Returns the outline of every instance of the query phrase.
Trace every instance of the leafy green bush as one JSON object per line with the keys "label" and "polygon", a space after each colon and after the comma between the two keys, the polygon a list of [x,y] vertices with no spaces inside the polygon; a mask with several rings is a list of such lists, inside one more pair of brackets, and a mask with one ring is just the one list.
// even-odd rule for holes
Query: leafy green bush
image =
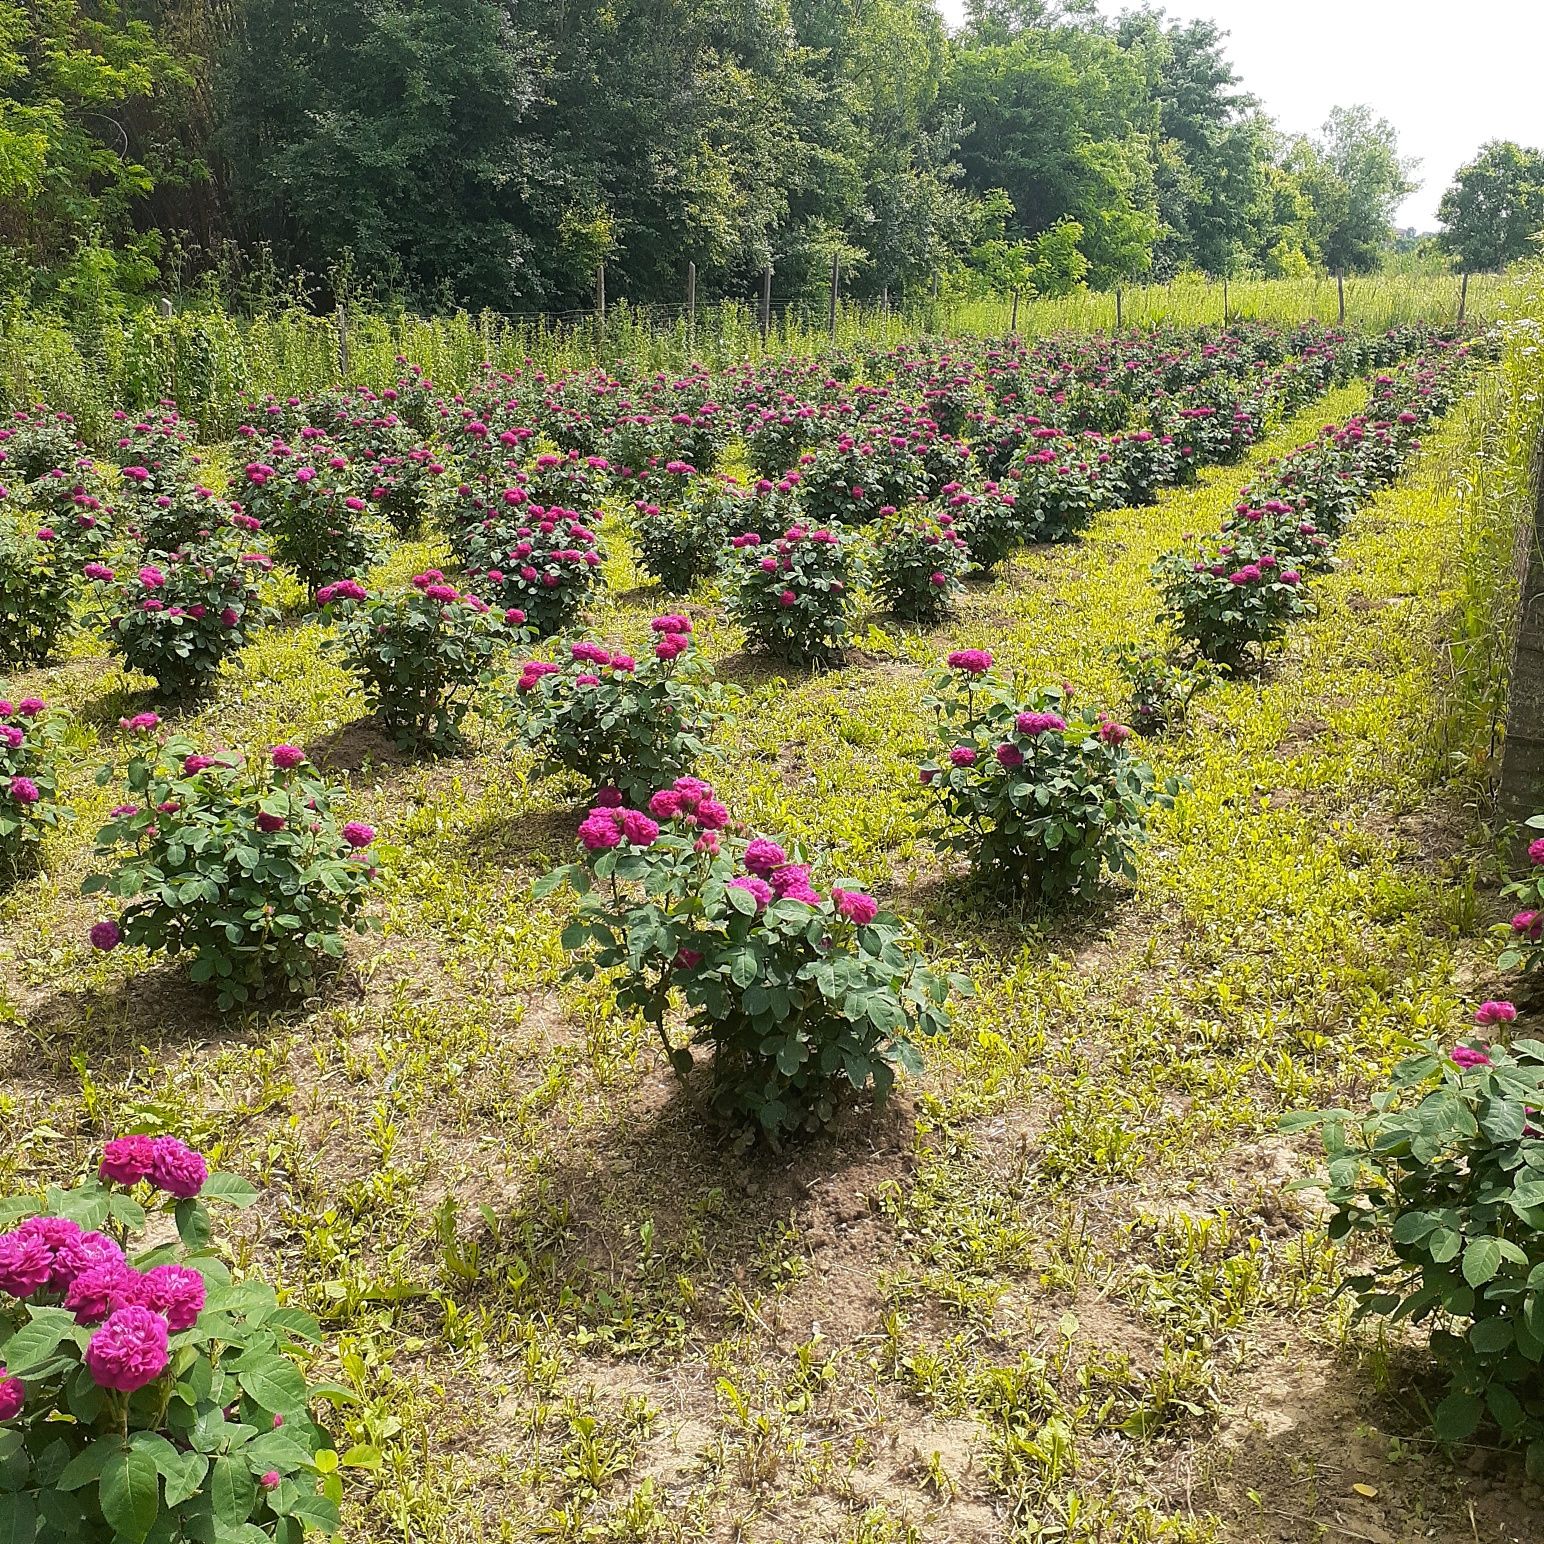
{"label": "leafy green bush", "polygon": [[72,623],[72,609],[79,582],[71,566],[69,554],[55,542],[0,527],[0,663],[23,666],[40,664],[49,659]]}
{"label": "leafy green bush", "polygon": [[44,834],[73,818],[71,808],[58,797],[59,750],[65,723],[62,713],[50,712],[41,699],[29,696],[18,701],[0,700],[0,881],[8,881],[36,869]]}
{"label": "leafy green bush", "polygon": [[1312,614],[1315,607],[1304,591],[1299,571],[1283,564],[1275,555],[1222,541],[1211,550],[1203,545],[1164,553],[1152,570],[1161,598],[1161,612],[1178,637],[1218,664],[1233,667],[1245,664],[1251,648],[1258,653],[1280,638],[1294,621]]}
{"label": "leafy green bush", "polygon": [[[1464,1442],[1488,1418],[1508,1440],[1526,1443],[1528,1472],[1544,1479],[1544,1134],[1534,1122],[1544,1102],[1544,1042],[1522,1039],[1508,1048],[1459,1046],[1446,1058],[1434,1047],[1401,1063],[1370,1113],[1336,1109],[1288,1116],[1282,1124],[1291,1131],[1322,1125],[1329,1176],[1319,1184],[1334,1209],[1328,1232],[1337,1242],[1364,1235],[1378,1248],[1369,1267],[1347,1276],[1344,1287],[1356,1297],[1355,1318],[1377,1317],[1427,1326],[1432,1349],[1447,1374],[1448,1392],[1433,1411],[1433,1428],[1443,1441]],[[1482,1023],[1505,1024],[1516,1011],[1507,1003],[1488,1003],[1476,1015]]]}
{"label": "leafy green bush", "polygon": [[107,1142],[98,1175],[68,1190],[50,1185],[41,1211],[30,1196],[0,1202],[0,1221],[14,1225],[0,1239],[0,1507],[8,1538],[44,1544],[140,1544],[144,1541],[250,1539],[299,1544],[307,1528],[336,1532],[341,1486],[333,1441],[311,1416],[312,1399],[341,1397],[344,1391],[308,1386],[302,1364],[322,1333],[311,1315],[280,1304],[272,1287],[258,1279],[235,1280],[214,1249],[207,1200],[245,1208],[258,1197],[252,1185],[233,1175],[209,1172],[205,1157],[171,1137],[123,1136]]}
{"label": "leafy green bush", "polygon": [[[573,971],[582,980],[610,971],[618,1007],[638,1012],[656,1031],[672,1067],[683,1077],[692,1065],[692,1046],[712,1050],[715,1111],[733,1122],[753,1122],[773,1140],[830,1123],[845,1098],[870,1088],[882,1100],[899,1072],[921,1070],[917,1042],[946,1028],[948,994],[965,983],[930,972],[919,954],[905,946],[903,925],[857,889],[813,890],[809,864],[770,841],[730,833],[728,813],[707,784],[688,777],[654,793],[647,812],[621,807],[597,807],[579,828],[584,859],[547,876],[535,887],[542,896],[567,883],[580,897],[579,909],[563,933],[564,947],[582,954]],[[674,1000],[685,1002],[690,1043],[677,1045],[666,1027]]]}
{"label": "leafy green bush", "polygon": [[524,743],[535,751],[540,772],[570,771],[583,779],[593,793],[608,789],[633,802],[645,801],[654,790],[691,771],[710,750],[709,741],[716,726],[727,717],[736,694],[716,682],[713,666],[690,645],[691,622],[682,615],[656,617],[651,625],[657,639],[651,656],[642,661],[587,641],[572,643],[559,664],[531,660],[523,669],[512,706]]}
{"label": "leafy green bush", "polygon": [[934,711],[946,750],[919,771],[937,809],[940,849],[965,855],[981,879],[1048,903],[1091,890],[1107,872],[1135,877],[1134,854],[1153,804],[1170,804],[1179,787],[1175,780],[1157,788],[1152,770],[1126,748],[1131,730],[1087,709],[1073,709],[1069,688],[1044,689],[1023,697],[1012,684],[990,674],[992,659],[987,651],[965,650],[949,655],[950,672],[939,678],[923,704]]}
{"label": "leafy green bush", "polygon": [[[112,895],[126,903],[119,917],[96,923],[91,939],[98,948],[113,948],[121,941],[155,952],[192,955],[190,978],[214,986],[222,1009],[277,991],[306,992],[316,985],[319,961],[342,958],[345,931],[365,932],[369,924],[362,911],[377,871],[365,851],[375,836],[371,827],[354,821],[340,826],[332,811],[340,791],[321,781],[297,746],[277,745],[262,769],[253,774],[236,757],[203,755],[185,738],[155,741],[156,715],[143,713],[123,725],[137,737],[124,774],[132,802],[119,806],[97,837],[96,859],[111,866],[86,878],[82,893]],[[97,773],[100,786],[110,782],[116,769],[107,765]]]}
{"label": "leafy green bush", "polygon": [[800,664],[838,660],[849,633],[858,567],[850,537],[841,531],[793,526],[784,536],[765,544],[753,532],[733,538],[730,545],[739,552],[738,576],[728,599],[728,610],[746,631],[748,647]]}
{"label": "leafy green bush", "polygon": [[449,750],[463,743],[462,724],[472,706],[471,693],[491,680],[495,652],[523,618],[515,611],[506,622],[477,597],[457,591],[437,569],[415,575],[410,590],[372,598],[358,581],[346,580],[322,587],[315,597],[336,629],[328,645],[363,684],[371,707],[402,746]]}
{"label": "leafy green bush", "polygon": [[949,528],[925,513],[892,513],[875,525],[866,569],[872,590],[892,615],[903,620],[932,623],[947,617],[962,586],[962,577],[971,561],[964,541]]}
{"label": "leafy green bush", "polygon": [[183,549],[169,553],[152,551],[132,577],[119,577],[101,564],[86,565],[108,642],[129,667],[153,678],[162,699],[181,699],[206,689],[223,661],[241,648],[270,613],[258,594],[259,578],[272,564],[264,554],[243,552],[238,532],[228,526]]}
{"label": "leafy green bush", "polygon": [[601,579],[602,550],[596,533],[569,510],[526,505],[522,511],[523,523],[507,533],[511,538],[477,574],[486,591],[506,611],[519,610],[536,637],[553,637],[579,618]]}
{"label": "leafy green bush", "polygon": [[635,505],[629,533],[638,553],[640,565],[671,594],[686,595],[696,584],[717,574],[722,564],[728,538],[733,533],[730,516],[743,499],[706,485],[678,507],[666,507],[641,499]]}
{"label": "leafy green bush", "polygon": [[1130,714],[1132,727],[1145,735],[1157,735],[1179,727],[1188,715],[1193,698],[1213,680],[1213,673],[1203,661],[1190,662],[1155,648],[1125,644],[1116,653],[1116,664],[1131,687]]}
{"label": "leafy green bush", "polygon": [[[1504,930],[1507,937],[1507,944],[1498,961],[1503,970],[1519,969],[1532,974],[1544,960],[1544,835],[1531,840],[1528,850],[1530,870],[1526,877],[1505,887],[1502,894],[1520,907]],[[1528,830],[1544,831],[1544,815],[1535,815],[1524,822]]]}

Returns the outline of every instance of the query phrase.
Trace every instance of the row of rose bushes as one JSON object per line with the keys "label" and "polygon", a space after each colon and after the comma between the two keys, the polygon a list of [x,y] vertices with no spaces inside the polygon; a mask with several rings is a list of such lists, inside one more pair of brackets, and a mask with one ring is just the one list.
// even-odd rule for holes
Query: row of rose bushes
{"label": "row of rose bushes", "polygon": [[[882,417],[856,434],[845,428],[775,484],[744,491],[677,459],[641,458],[638,469],[572,451],[524,459],[537,432],[522,423],[494,434],[475,401],[437,405],[444,447],[416,442],[414,426],[395,411],[428,394],[421,377],[409,373],[402,392],[335,394],[318,402],[269,404],[238,440],[243,450],[282,429],[233,479],[240,503],[226,504],[201,485],[194,428],[170,410],[125,422],[114,452],[127,462],[113,474],[84,458],[57,414],[20,414],[0,435],[0,475],[9,464],[23,481],[12,493],[42,514],[35,532],[17,528],[0,543],[0,655],[21,663],[46,659],[70,621],[83,563],[99,570],[115,525],[135,550],[115,565],[121,570],[165,569],[206,531],[265,528],[269,553],[313,587],[357,573],[380,553],[389,527],[408,535],[420,531],[437,487],[444,525],[469,571],[500,574],[491,604],[522,609],[553,633],[567,565],[593,564],[595,553],[584,542],[518,555],[529,507],[594,512],[606,490],[619,486],[638,494],[635,530],[645,565],[669,583],[687,584],[717,562],[727,534],[754,529],[769,537],[802,519],[864,523],[924,496],[953,523],[978,570],[987,574],[1015,543],[1071,536],[1099,508],[1151,498],[1158,487],[1192,474],[1195,463],[1237,455],[1254,437],[1267,412],[1339,377],[1335,361],[1360,358],[1364,344],[1342,339],[1315,346],[1280,369],[1314,370],[1306,382],[1278,373],[1250,383],[1252,407],[1238,407],[1226,349],[1215,347],[1203,380],[1226,405],[1178,409],[1197,446],[1144,428],[1110,436],[1053,424],[1036,415],[1021,415],[1019,440],[1004,459],[1000,439],[989,461],[1003,460],[1004,477],[968,490],[973,449],[879,387],[845,406]],[[193,551],[185,590],[131,616],[122,596],[102,597],[110,634],[124,633],[129,653],[193,677],[210,663],[205,639],[190,638],[189,617],[222,617],[224,627],[241,631],[252,588],[235,564],[261,555],[226,550]],[[1172,370],[1174,357],[1143,344],[1120,359],[1117,398],[1129,403],[1155,357]],[[1033,399],[1045,412],[1064,410],[1082,376],[1051,371]],[[906,433],[887,433],[883,412],[903,415]],[[511,397],[507,408],[552,409]],[[1080,360],[1077,369],[1096,372],[1100,361]],[[119,509],[104,495],[111,480]]]}

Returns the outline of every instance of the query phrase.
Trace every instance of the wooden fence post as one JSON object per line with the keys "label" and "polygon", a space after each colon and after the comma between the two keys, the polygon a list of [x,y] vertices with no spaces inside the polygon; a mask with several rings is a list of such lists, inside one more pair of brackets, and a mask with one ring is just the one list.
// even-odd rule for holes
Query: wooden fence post
{"label": "wooden fence post", "polygon": [[1010,329],[1010,335],[1016,336],[1018,332],[1018,327],[1020,292],[1017,288],[1012,291],[1012,309]]}
{"label": "wooden fence post", "polygon": [[760,333],[763,347],[766,346],[770,331],[773,266],[769,261],[763,269],[760,309]]}
{"label": "wooden fence post", "polygon": [[1466,270],[1462,276],[1457,321],[1460,326],[1464,323],[1466,314],[1467,292],[1469,281],[1469,275]]}
{"label": "wooden fence post", "polygon": [[1338,311],[1338,321],[1340,325],[1344,325],[1346,316],[1344,273],[1337,273]]}
{"label": "wooden fence post", "polygon": [[697,271],[695,261],[689,261],[687,272],[687,288],[686,295],[688,352],[694,349],[696,314]]}
{"label": "wooden fence post", "polygon": [[1522,555],[1518,629],[1514,646],[1498,802],[1502,818],[1517,823],[1540,811],[1544,798],[1544,477],[1544,444],[1535,449],[1533,469],[1536,492],[1532,523],[1522,536],[1527,548]]}
{"label": "wooden fence post", "polygon": [[158,302],[158,313],[161,318],[166,319],[170,319],[173,314],[173,306],[171,300],[165,296],[161,296]]}
{"label": "wooden fence post", "polygon": [[341,379],[346,382],[350,372],[351,356],[346,308],[340,301],[336,311],[336,319],[338,339],[338,358]]}
{"label": "wooden fence post", "polygon": [[1223,320],[1225,328],[1229,323],[1230,317],[1229,290],[1229,281],[1226,274],[1223,279]]}
{"label": "wooden fence post", "polygon": [[840,258],[838,253],[833,253],[832,263],[828,315],[828,328],[829,336],[834,339],[836,333],[840,271]]}
{"label": "wooden fence post", "polygon": [[1123,295],[1121,287],[1117,286],[1115,290],[1116,320],[1116,327],[1117,333],[1123,329]]}

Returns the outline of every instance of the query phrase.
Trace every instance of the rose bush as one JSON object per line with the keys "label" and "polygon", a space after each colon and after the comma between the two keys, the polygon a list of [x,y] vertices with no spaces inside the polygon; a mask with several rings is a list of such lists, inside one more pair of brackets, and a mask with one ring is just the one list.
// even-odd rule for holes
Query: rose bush
{"label": "rose bush", "polygon": [[71,554],[56,541],[0,527],[0,663],[24,666],[41,664],[50,658],[72,625],[74,602],[81,587]]}
{"label": "rose bush", "polygon": [[1267,647],[1279,640],[1293,622],[1313,614],[1314,607],[1303,586],[1301,573],[1278,559],[1274,553],[1258,551],[1247,545],[1212,541],[1165,553],[1154,566],[1153,576],[1160,595],[1162,615],[1177,636],[1216,664],[1234,669],[1247,663],[1252,650],[1257,659]]}
{"label": "rose bush", "polygon": [[0,700],[0,882],[8,882],[36,870],[45,833],[73,819],[71,808],[58,797],[60,746],[67,720],[61,712],[49,710],[42,699],[30,695],[17,701]]}
{"label": "rose bush", "polygon": [[922,512],[892,513],[875,525],[865,571],[873,592],[892,615],[902,620],[935,623],[947,616],[963,586],[962,580],[971,560],[964,540],[952,530],[952,518],[945,513],[941,520]]}
{"label": "rose bush", "polygon": [[566,646],[556,664],[533,660],[524,665],[511,706],[524,743],[535,751],[542,772],[568,771],[581,778],[592,792],[607,791],[639,803],[655,789],[689,772],[708,754],[713,731],[729,714],[739,694],[717,682],[712,665],[692,645],[690,619],[676,614],[655,618],[651,626],[656,642],[643,661],[585,640]]}
{"label": "rose bush", "polygon": [[738,555],[738,570],[727,602],[730,613],[746,631],[748,647],[800,665],[839,660],[849,633],[859,566],[852,539],[843,531],[793,526],[781,537],[765,544],[754,532],[732,538],[731,545]]}
{"label": "rose bush", "polygon": [[1180,787],[1173,779],[1159,788],[1151,769],[1128,749],[1130,729],[1086,708],[1074,708],[1069,688],[1042,689],[1026,696],[991,671],[992,656],[984,650],[963,650],[949,656],[950,668],[923,703],[935,713],[945,750],[921,768],[920,779],[935,806],[940,850],[967,856],[980,879],[1045,903],[1091,891],[1107,873],[1135,877],[1134,856],[1152,806],[1170,804]]}
{"label": "rose bush", "polygon": [[[0,1510],[10,1538],[44,1544],[142,1544],[146,1541],[241,1538],[300,1544],[306,1530],[337,1531],[340,1455],[312,1412],[315,1402],[353,1397],[341,1388],[309,1385],[303,1368],[323,1336],[311,1315],[280,1303],[271,1285],[253,1277],[236,1280],[215,1248],[208,1202],[247,1208],[258,1194],[245,1179],[211,1170],[203,1155],[171,1136],[125,1135],[106,1142],[98,1174],[68,1189],[49,1185],[42,1208],[31,1196],[0,1202],[0,1346]],[[356,1448],[341,1461],[369,1465],[377,1456]]]}
{"label": "rose bush", "polygon": [[316,595],[323,617],[335,627],[327,645],[361,683],[371,708],[404,748],[427,746],[443,752],[464,742],[462,726],[477,688],[491,682],[493,662],[501,643],[517,634],[524,619],[518,611],[502,617],[475,595],[460,593],[437,569],[415,575],[408,590],[372,597],[358,581],[346,580],[322,587]]}
{"label": "rose bush", "polygon": [[[341,791],[323,782],[297,746],[277,745],[261,768],[251,769],[234,755],[206,755],[180,736],[157,742],[155,714],[142,714],[124,724],[136,736],[124,774],[129,796],[98,834],[95,857],[105,868],[86,877],[83,894],[113,896],[125,905],[92,927],[92,944],[105,950],[124,942],[154,953],[189,954],[191,980],[214,987],[221,1009],[278,992],[308,992],[317,985],[319,965],[342,958],[346,931],[363,932],[371,925],[363,910],[377,871],[367,852],[374,829],[356,820],[341,825],[332,811]],[[104,787],[117,770],[109,764],[97,773]]]}
{"label": "rose bush", "polygon": [[[726,1120],[758,1128],[773,1141],[830,1123],[846,1100],[868,1089],[883,1100],[899,1072],[920,1071],[918,1043],[948,1026],[947,997],[967,983],[935,974],[906,942],[903,925],[855,886],[816,890],[808,856],[734,827],[708,784],[688,777],[654,792],[646,809],[597,806],[580,826],[581,860],[547,876],[535,887],[542,896],[566,884],[580,897],[577,913],[562,933],[564,947],[580,955],[573,972],[586,981],[606,971],[620,1008],[638,1012],[655,1030],[672,1067],[683,1077],[692,1067],[694,1046],[712,1053],[713,1107]],[[684,1008],[684,1040],[672,1030],[676,1003]]]}

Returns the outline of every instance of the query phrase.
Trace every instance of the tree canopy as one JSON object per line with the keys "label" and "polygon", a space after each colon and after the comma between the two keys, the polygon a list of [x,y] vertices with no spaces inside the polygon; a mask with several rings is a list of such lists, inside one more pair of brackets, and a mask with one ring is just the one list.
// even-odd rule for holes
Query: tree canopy
{"label": "tree canopy", "polygon": [[[769,263],[780,295],[815,293],[838,255],[851,294],[900,299],[933,286],[1059,290],[1198,269],[1217,276],[1368,268],[1389,244],[1392,213],[1412,185],[1393,130],[1363,107],[1338,110],[1317,136],[1284,136],[1240,84],[1215,23],[1172,21],[1150,7],[1108,21],[1090,0],[971,0],[964,26],[951,35],[932,0],[224,0],[0,0],[0,229],[6,237],[5,290],[37,301],[92,292],[101,305],[168,283],[200,283],[231,299],[292,282],[321,301],[359,289],[417,306],[561,309],[588,305],[601,262],[612,297],[678,300],[687,261],[697,264],[701,293],[750,294]],[[1452,206],[1469,251],[1515,253],[1537,180],[1481,156]]]}

